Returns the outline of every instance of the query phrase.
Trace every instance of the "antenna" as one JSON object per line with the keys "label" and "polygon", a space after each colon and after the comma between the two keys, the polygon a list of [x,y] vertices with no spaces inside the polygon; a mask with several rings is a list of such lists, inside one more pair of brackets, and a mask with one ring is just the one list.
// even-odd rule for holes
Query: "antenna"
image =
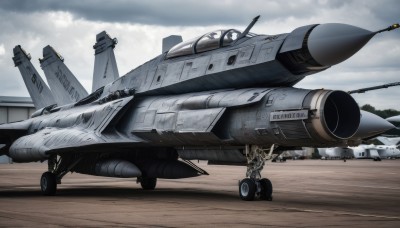
{"label": "antenna", "polygon": [[394,30],[399,28],[400,26],[398,23],[396,23],[384,29],[382,29],[378,31],[375,32],[375,34],[381,33],[382,32]]}
{"label": "antenna", "polygon": [[400,86],[400,82],[396,82],[392,83],[376,86],[364,88],[350,91],[348,91],[349,94],[358,93],[363,93],[368,91],[380,89],[396,86]]}
{"label": "antenna", "polygon": [[244,37],[248,34],[250,30],[258,20],[260,17],[260,15],[259,15],[255,17],[252,21],[236,40],[237,41]]}

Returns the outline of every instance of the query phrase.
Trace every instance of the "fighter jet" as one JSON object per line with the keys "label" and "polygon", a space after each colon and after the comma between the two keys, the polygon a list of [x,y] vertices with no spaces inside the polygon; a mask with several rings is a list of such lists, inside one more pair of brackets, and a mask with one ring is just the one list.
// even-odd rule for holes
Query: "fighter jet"
{"label": "fighter jet", "polygon": [[113,49],[118,42],[116,38],[111,39],[111,37],[104,31],[96,35],[96,43],[93,47],[95,51],[95,57],[93,77],[92,86],[92,92],[93,92],[102,87],[108,84],[113,82],[114,80],[118,79],[119,75],[116,61]]}
{"label": "fighter jet", "polygon": [[57,104],[64,105],[74,103],[88,96],[88,93],[64,63],[64,58],[58,53],[49,45],[43,48],[43,58],[39,59],[41,67],[44,72]]}
{"label": "fighter jet", "polygon": [[19,69],[26,86],[36,109],[41,109],[56,104],[53,95],[51,91],[43,80],[30,61],[31,57],[20,45],[16,45],[13,50],[14,55],[13,59],[15,67]]}
{"label": "fighter jet", "polygon": [[389,145],[377,145],[372,144],[368,145],[360,145],[356,147],[349,147],[353,150],[354,156],[355,158],[360,159],[372,159],[375,161],[381,161],[382,158],[396,158],[400,157],[400,152],[399,148],[395,145],[387,146]]}
{"label": "fighter jet", "polygon": [[318,148],[319,155],[323,158],[320,159],[345,159],[354,157],[353,152],[353,150],[348,147],[334,147],[330,148]]}
{"label": "fighter jet", "polygon": [[376,145],[372,144],[368,145],[362,144],[355,147],[345,147],[321,148],[317,148],[321,156],[327,158],[344,158],[344,159],[353,157],[359,159],[372,159],[375,161],[380,161],[384,158],[396,158],[400,157],[400,151],[397,145]]}
{"label": "fighter jet", "polygon": [[0,150],[18,162],[48,161],[48,171],[41,176],[40,186],[44,195],[54,195],[62,177],[70,171],[93,175],[117,177],[136,177],[143,189],[154,189],[158,178],[184,178],[207,174],[207,172],[189,161],[193,159],[207,160],[218,164],[247,164],[246,178],[239,182],[239,195],[242,200],[253,200],[256,196],[261,199],[272,200],[272,182],[260,175],[266,162],[288,148],[311,147],[345,146],[358,129],[360,121],[360,111],[358,105],[348,93],[343,91],[298,89],[291,87],[306,76],[322,71],[349,58],[361,48],[377,33],[398,28],[398,23],[376,33],[353,26],[342,24],[325,24],[302,26],[288,34],[268,35],[257,35],[249,32],[258,19],[257,16],[243,32],[233,29],[213,31],[191,40],[180,43],[76,103],[37,112],[34,118],[19,122],[0,125],[0,143],[7,145]]}

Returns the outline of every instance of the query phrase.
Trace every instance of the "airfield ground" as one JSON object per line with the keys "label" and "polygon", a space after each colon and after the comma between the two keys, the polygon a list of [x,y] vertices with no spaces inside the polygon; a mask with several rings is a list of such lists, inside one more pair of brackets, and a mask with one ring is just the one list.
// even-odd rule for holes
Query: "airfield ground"
{"label": "airfield ground", "polygon": [[345,162],[338,160],[329,161],[313,160],[295,161],[289,160],[284,163],[267,163],[267,167],[263,170],[263,176],[270,178],[274,186],[273,202],[259,200],[248,202],[240,200],[238,194],[238,181],[245,175],[245,167],[229,166],[209,166],[202,162],[198,165],[207,170],[211,175],[188,179],[174,180],[159,180],[156,191],[145,191],[132,179],[120,179],[88,176],[74,173],[66,175],[58,189],[57,196],[47,197],[40,195],[39,179],[47,165],[38,163],[26,164],[0,164],[0,226],[13,227],[76,226],[83,227],[126,226],[139,227],[211,227],[319,227],[334,226],[357,227],[400,227],[400,160],[384,160],[380,162],[374,162],[370,160],[349,160]]}

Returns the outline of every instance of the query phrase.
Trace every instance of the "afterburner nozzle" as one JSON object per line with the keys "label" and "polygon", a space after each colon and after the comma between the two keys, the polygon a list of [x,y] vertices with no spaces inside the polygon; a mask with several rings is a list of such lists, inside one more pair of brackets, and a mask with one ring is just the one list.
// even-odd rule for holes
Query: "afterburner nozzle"
{"label": "afterburner nozzle", "polygon": [[328,23],[330,24],[321,24],[315,27],[311,32],[308,38],[307,45],[310,53],[314,60],[324,66],[331,66],[339,63],[347,59],[353,55],[363,47],[376,33],[355,26],[344,24]]}

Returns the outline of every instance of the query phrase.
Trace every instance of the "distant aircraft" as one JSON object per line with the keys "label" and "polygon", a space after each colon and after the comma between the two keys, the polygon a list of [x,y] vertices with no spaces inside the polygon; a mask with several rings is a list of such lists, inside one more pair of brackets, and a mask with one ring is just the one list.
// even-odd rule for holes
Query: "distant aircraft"
{"label": "distant aircraft", "polygon": [[329,148],[318,148],[318,151],[322,159],[343,159],[350,158],[354,157],[353,152],[353,150],[347,147],[333,147]]}
{"label": "distant aircraft", "polygon": [[116,61],[113,49],[114,49],[116,44],[118,43],[116,38],[113,39],[104,31],[96,35],[96,43],[93,47],[95,50],[95,57],[93,77],[92,88],[92,92],[94,92],[98,89],[118,79],[119,75]]}
{"label": "distant aircraft", "polygon": [[375,161],[379,161],[383,158],[399,158],[400,154],[399,145],[398,145],[400,138],[389,138],[380,136],[380,137],[375,138],[379,141],[384,143],[384,145],[377,145],[371,144],[367,145],[363,144],[355,147],[348,147],[320,148],[318,149],[321,156],[328,158],[347,158],[354,157],[360,159],[374,159]]}
{"label": "distant aircraft", "polygon": [[32,99],[34,105],[36,109],[40,109],[46,107],[57,104],[51,91],[43,80],[30,61],[31,57],[19,44],[13,48],[14,57],[12,58],[16,67],[18,67],[26,86],[29,93]]}
{"label": "distant aircraft", "polygon": [[398,151],[395,146],[377,146],[372,144],[368,145],[362,144],[355,147],[342,147],[322,148],[318,148],[320,154],[323,158],[328,159],[340,159],[353,158],[362,159],[372,159],[376,161],[381,161],[381,158],[392,158],[396,157],[400,155]]}
{"label": "distant aircraft", "polygon": [[380,157],[383,158],[398,158],[400,157],[400,153],[399,146],[393,145],[377,145],[376,147],[378,151]]}
{"label": "distant aircraft", "polygon": [[374,159],[375,161],[379,161],[383,158],[399,158],[400,156],[400,151],[398,147],[399,146],[391,145],[376,145],[370,144],[372,145],[359,145],[361,146],[351,148],[353,151],[355,159],[356,158],[360,159],[365,158]]}
{"label": "distant aircraft", "polygon": [[116,177],[137,177],[143,189],[154,189],[158,178],[184,178],[207,174],[208,173],[189,161],[194,159],[205,160],[218,164],[247,164],[246,176],[239,184],[239,194],[242,200],[253,200],[256,196],[261,199],[272,200],[272,182],[260,175],[266,161],[285,150],[301,147],[324,147],[345,146],[358,129],[361,117],[358,105],[347,92],[320,89],[316,90],[299,89],[291,87],[307,76],[324,70],[345,60],[357,52],[376,34],[398,28],[398,23],[375,33],[353,26],[342,24],[317,24],[300,27],[288,34],[268,35],[257,35],[249,32],[259,18],[257,16],[243,32],[233,29],[214,31],[176,45],[166,52],[145,63],[78,102],[37,113],[33,118],[23,121],[0,125],[0,143],[7,145],[0,149],[0,154],[7,154],[16,162],[48,161],[48,171],[42,174],[40,185],[44,195],[54,195],[62,177],[70,171],[93,175]]}
{"label": "distant aircraft", "polygon": [[380,162],[380,156],[377,149],[375,145],[372,144],[368,145],[360,144],[362,145],[360,145],[356,147],[351,147],[349,148],[353,150],[354,157],[358,159],[368,158],[370,159],[379,160]]}
{"label": "distant aircraft", "polygon": [[62,105],[74,103],[88,96],[87,92],[81,84],[64,63],[63,57],[58,53],[49,45],[43,48],[43,58],[39,59],[41,67],[43,70],[55,99],[58,105]]}

